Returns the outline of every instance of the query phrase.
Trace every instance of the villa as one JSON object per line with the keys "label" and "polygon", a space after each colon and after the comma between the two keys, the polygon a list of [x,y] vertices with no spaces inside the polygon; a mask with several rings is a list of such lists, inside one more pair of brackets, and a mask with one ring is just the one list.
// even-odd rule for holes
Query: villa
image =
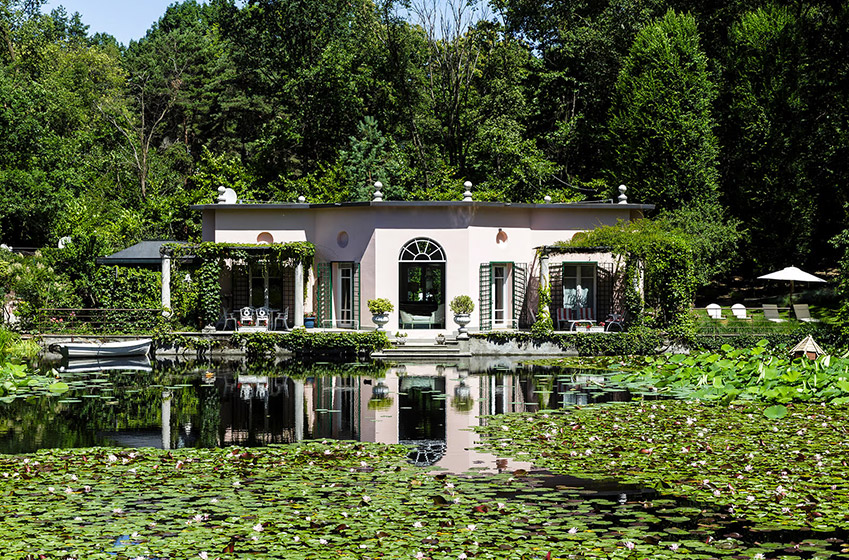
{"label": "villa", "polygon": [[[616,260],[608,251],[590,250],[549,256],[545,248],[597,227],[640,218],[654,206],[628,203],[623,190],[618,202],[520,204],[474,201],[467,182],[464,200],[415,202],[383,200],[378,182],[373,201],[329,204],[299,203],[241,203],[232,189],[219,188],[218,203],[192,206],[203,214],[202,241],[250,247],[251,258],[232,265],[221,279],[223,310],[232,313],[246,306],[287,310],[289,326],[303,326],[305,311],[315,315],[318,328],[374,329],[366,301],[386,297],[395,307],[386,330],[409,329],[436,331],[455,329],[447,305],[456,295],[469,295],[475,303],[469,330],[525,328],[535,321],[540,281],[550,282],[553,311],[567,307],[582,307],[590,318],[603,318],[616,309],[621,277]],[[315,248],[314,262],[275,263],[262,248],[294,242],[310,242]],[[163,254],[163,306],[170,305],[168,257]]]}

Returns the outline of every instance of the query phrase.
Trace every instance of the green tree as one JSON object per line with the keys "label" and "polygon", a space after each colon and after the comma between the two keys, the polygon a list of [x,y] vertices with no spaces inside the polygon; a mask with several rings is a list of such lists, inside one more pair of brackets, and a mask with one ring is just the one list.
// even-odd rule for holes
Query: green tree
{"label": "green tree", "polygon": [[610,122],[610,143],[615,165],[609,172],[614,179],[628,184],[633,200],[656,204],[660,208],[673,209],[691,204],[712,203],[717,199],[718,181],[718,142],[713,130],[715,126],[711,106],[717,92],[708,73],[707,60],[700,48],[698,31],[694,17],[669,11],[664,17],[641,31],[637,36],[616,83],[615,99]]}
{"label": "green tree", "polygon": [[834,255],[825,241],[845,228],[847,192],[844,185],[849,178],[844,148],[848,140],[849,103],[846,96],[849,46],[845,25],[849,25],[849,6],[831,7],[822,1],[789,6],[767,3],[764,7],[742,15],[730,30],[731,45],[726,54],[726,94],[722,100],[727,108],[722,123],[725,194],[729,207],[750,229],[743,248],[751,272],[759,272],[793,263],[832,261]]}
{"label": "green tree", "polygon": [[371,200],[374,190],[374,184],[377,180],[383,183],[383,193],[387,199],[402,199],[404,194],[394,181],[398,174],[399,163],[394,145],[379,129],[376,121],[373,117],[365,116],[358,126],[358,134],[350,138],[349,149],[340,153],[342,165],[348,182],[349,200],[362,201]]}

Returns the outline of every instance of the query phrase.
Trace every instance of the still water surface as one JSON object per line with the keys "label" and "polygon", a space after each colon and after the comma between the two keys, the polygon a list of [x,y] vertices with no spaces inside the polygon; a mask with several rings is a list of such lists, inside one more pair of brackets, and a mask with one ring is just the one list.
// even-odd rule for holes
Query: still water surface
{"label": "still water surface", "polygon": [[[108,446],[171,448],[230,446],[259,446],[315,439],[353,440],[408,445],[410,462],[423,466],[433,466],[456,473],[532,469],[532,465],[474,451],[478,437],[473,430],[490,415],[535,411],[599,402],[630,400],[630,393],[608,386],[598,371],[524,366],[510,361],[456,365],[415,364],[249,363],[244,361],[144,363],[44,364],[45,371],[53,369],[73,390],[60,396],[33,396],[0,406],[0,453],[26,453],[45,448]],[[593,515],[595,530],[619,531],[633,524],[640,532],[661,531],[709,548],[709,558],[716,554],[713,542],[723,546],[722,555],[786,550],[793,558],[840,557],[849,534],[843,529],[819,535],[815,545],[808,542],[808,534],[801,531],[763,531],[716,508],[678,498],[665,498],[652,490],[608,480],[587,480],[536,471],[531,484],[564,507],[578,505],[582,519]],[[650,523],[640,522],[641,516],[655,519]],[[812,548],[799,551],[799,542]]]}
{"label": "still water surface", "polygon": [[172,448],[230,446],[257,446],[314,439],[336,439],[408,445],[410,462],[423,466],[435,465],[453,472],[509,468],[506,462],[472,451],[478,437],[471,429],[483,422],[482,416],[554,408],[591,402],[629,399],[628,392],[602,388],[603,378],[597,372],[534,367],[508,362],[468,365],[405,364],[263,363],[228,361],[205,363],[160,361],[151,363],[45,364],[45,369],[53,368],[73,389],[60,396],[35,396],[0,406],[0,453],[28,453],[44,448],[109,446]]}

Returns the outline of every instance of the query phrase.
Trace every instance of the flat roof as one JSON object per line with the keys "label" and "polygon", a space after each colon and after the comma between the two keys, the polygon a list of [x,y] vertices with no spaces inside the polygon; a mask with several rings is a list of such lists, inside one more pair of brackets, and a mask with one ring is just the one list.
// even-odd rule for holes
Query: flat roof
{"label": "flat roof", "polygon": [[160,250],[163,245],[168,244],[187,244],[182,241],[177,241],[157,240],[159,241],[143,241],[125,249],[107,256],[97,258],[96,263],[102,265],[116,265],[120,266],[135,265],[156,265],[161,263],[161,255]]}
{"label": "flat roof", "polygon": [[381,201],[326,203],[257,203],[251,202],[232,204],[225,204],[217,203],[211,204],[193,205],[189,208],[196,210],[242,210],[246,209],[269,210],[305,210],[331,208],[377,207],[408,208],[435,208],[444,207],[448,208],[467,207],[537,209],[555,210],[560,209],[571,209],[638,210],[649,211],[655,209],[655,204],[620,204],[607,201],[562,203],[522,203],[455,200],[457,201]]}

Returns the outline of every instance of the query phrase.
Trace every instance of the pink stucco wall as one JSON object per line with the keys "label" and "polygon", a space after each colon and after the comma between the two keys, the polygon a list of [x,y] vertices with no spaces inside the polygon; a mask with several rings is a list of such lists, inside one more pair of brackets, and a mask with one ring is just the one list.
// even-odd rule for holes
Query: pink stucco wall
{"label": "pink stucco wall", "polygon": [[[446,252],[446,301],[460,294],[468,294],[477,302],[479,294],[479,267],[481,263],[498,262],[533,263],[536,248],[569,239],[576,233],[640,216],[643,209],[634,205],[599,204],[589,205],[499,205],[457,202],[428,205],[381,203],[330,206],[214,205],[203,206],[204,240],[234,243],[257,243],[259,234],[270,233],[274,242],[308,241],[316,245],[318,262],[349,261],[360,263],[362,313],[360,325],[372,325],[365,302],[376,297],[386,297],[397,304],[399,291],[398,258],[404,244],[416,237],[427,237],[439,243]],[[397,308],[386,328],[390,333],[398,328]],[[507,236],[506,242],[497,242],[499,231]],[[477,308],[472,318],[472,325],[478,324]]]}

